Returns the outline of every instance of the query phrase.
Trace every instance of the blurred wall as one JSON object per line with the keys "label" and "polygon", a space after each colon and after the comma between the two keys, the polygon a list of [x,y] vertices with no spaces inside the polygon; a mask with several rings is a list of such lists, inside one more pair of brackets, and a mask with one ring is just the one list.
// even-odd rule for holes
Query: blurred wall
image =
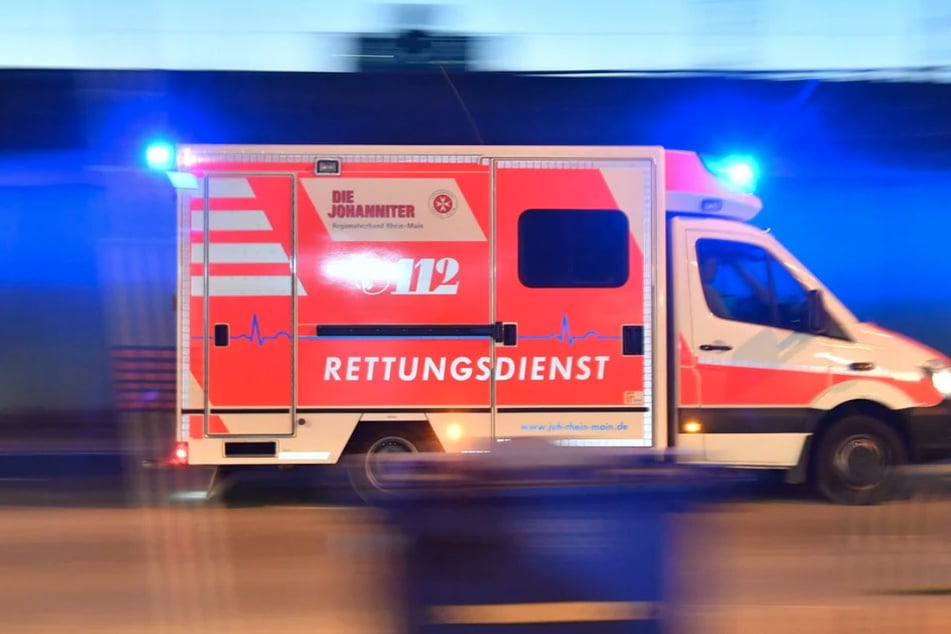
{"label": "blurred wall", "polygon": [[[943,0],[674,0],[593,0],[583,3],[546,0],[449,0],[388,2],[384,0],[285,0],[279,4],[262,0],[142,0],[132,3],[121,0],[45,0],[36,3],[11,0],[0,4],[0,66],[15,68],[203,69],[346,72],[358,69],[356,34],[393,32],[415,26],[435,32],[467,34],[477,38],[470,70],[541,71],[593,70],[695,70],[699,69],[794,70],[811,74],[832,69],[886,69],[893,75],[908,75],[908,69],[951,65],[951,4]],[[946,69],[925,71],[932,77],[951,77]]]}
{"label": "blurred wall", "polygon": [[[175,276],[174,194],[164,177],[142,170],[143,144],[160,134],[195,142],[371,143],[645,143],[718,152],[740,150],[758,155],[763,168],[761,193],[766,207],[757,222],[768,227],[862,317],[905,332],[951,354],[951,286],[947,282],[947,236],[951,234],[951,215],[944,211],[951,194],[951,86],[702,80],[565,79],[488,75],[433,76],[216,74],[0,73],[0,105],[7,124],[0,136],[0,331],[4,335],[0,368],[0,411],[107,409],[120,402],[110,347],[169,348],[176,341],[171,301]],[[139,400],[161,398],[162,384],[149,384],[132,392]]]}

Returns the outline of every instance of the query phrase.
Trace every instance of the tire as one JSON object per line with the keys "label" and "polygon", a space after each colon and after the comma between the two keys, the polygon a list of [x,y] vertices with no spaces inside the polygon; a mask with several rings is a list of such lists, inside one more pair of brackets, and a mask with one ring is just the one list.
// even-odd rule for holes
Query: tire
{"label": "tire", "polygon": [[882,503],[897,496],[899,487],[898,468],[907,463],[907,453],[901,439],[895,430],[880,420],[866,416],[850,416],[837,422],[822,436],[817,451],[814,473],[816,486],[821,495],[831,502],[848,505],[869,505]]}
{"label": "tire", "polygon": [[356,493],[366,502],[372,502],[389,492],[379,473],[379,457],[393,453],[416,453],[436,451],[435,443],[422,433],[407,426],[391,427],[379,424],[379,429],[374,428],[378,425],[371,423],[371,427],[361,432],[348,449],[348,473],[351,485]]}

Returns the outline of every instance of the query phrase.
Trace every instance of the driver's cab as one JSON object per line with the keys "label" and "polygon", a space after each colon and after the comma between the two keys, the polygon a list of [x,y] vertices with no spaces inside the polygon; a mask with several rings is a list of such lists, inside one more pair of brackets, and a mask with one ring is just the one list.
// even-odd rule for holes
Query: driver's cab
{"label": "driver's cab", "polygon": [[862,323],[770,233],[749,224],[762,208],[759,199],[749,193],[754,170],[729,161],[707,166],[690,154],[667,152],[666,197],[669,262],[667,288],[675,377],[671,382],[677,414],[671,436],[685,455],[716,463],[787,469],[789,481],[801,482],[810,475],[829,499],[854,502],[880,499],[894,483],[892,468],[909,460],[941,459],[951,454],[951,359],[929,347],[872,324]]}
{"label": "driver's cab", "polygon": [[[807,429],[799,433],[797,419],[807,416],[821,394],[831,387],[832,367],[856,358],[847,328],[858,320],[768,232],[742,221],[685,215],[670,218],[671,275],[670,291],[676,317],[674,325],[679,335],[681,376],[680,406],[691,411],[705,410],[703,450],[710,461],[768,466],[796,464]],[[737,442],[737,434],[746,434],[749,441]]]}

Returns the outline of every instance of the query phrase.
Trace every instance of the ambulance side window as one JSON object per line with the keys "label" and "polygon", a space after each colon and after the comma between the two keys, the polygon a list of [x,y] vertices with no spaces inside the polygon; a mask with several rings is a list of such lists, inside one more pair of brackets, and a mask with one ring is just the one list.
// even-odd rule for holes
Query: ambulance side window
{"label": "ambulance side window", "polygon": [[804,331],[806,327],[805,319],[806,315],[806,290],[779,261],[772,257],[768,256],[773,283],[776,306],[776,318],[778,327],[799,331]]}
{"label": "ambulance side window", "polygon": [[626,214],[616,210],[547,210],[533,209],[521,213],[518,222],[518,272],[521,283],[530,288],[616,288],[624,285],[629,279],[629,249],[630,233]]}
{"label": "ambulance side window", "polygon": [[696,245],[699,270],[704,297],[710,310],[719,318],[798,331],[805,330],[806,290],[777,259],[761,247],[745,243],[721,240],[699,239]]}

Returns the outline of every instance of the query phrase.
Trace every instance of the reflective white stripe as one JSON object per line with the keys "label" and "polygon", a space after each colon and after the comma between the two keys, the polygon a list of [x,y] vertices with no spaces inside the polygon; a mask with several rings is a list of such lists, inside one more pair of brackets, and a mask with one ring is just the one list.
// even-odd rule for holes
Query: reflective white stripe
{"label": "reflective white stripe", "polygon": [[562,439],[554,441],[554,444],[562,446],[599,447],[650,447],[652,442],[648,439]]}
{"label": "reflective white stripe", "polygon": [[875,368],[872,372],[858,371],[846,368],[837,368],[833,372],[841,373],[854,374],[857,376],[869,376],[877,377],[882,376],[899,381],[908,382],[919,382],[924,380],[922,374],[912,371],[887,371],[880,368]]}
{"label": "reflective white stripe", "polygon": [[772,361],[738,360],[726,358],[706,357],[699,357],[697,361],[698,365],[709,365],[750,368],[781,370],[825,374],[831,370],[825,365],[817,365],[795,364]]}
{"label": "reflective white stripe", "polygon": [[[291,296],[291,276],[210,276],[209,281],[209,296]],[[193,275],[191,292],[192,296],[201,296],[204,291],[203,277]],[[298,281],[298,295],[303,297],[307,295],[302,285]]]}
{"label": "reflective white stripe", "polygon": [[483,157],[479,155],[428,155],[422,154],[388,155],[344,155],[337,157],[325,157],[332,159],[338,158],[345,163],[470,163],[475,164],[480,163]]}
{"label": "reflective white stripe", "polygon": [[[210,212],[209,221],[209,230],[216,231],[269,231],[273,229],[265,213],[260,210],[238,211],[215,210]],[[192,214],[192,228],[196,230],[204,230],[204,212],[195,210]]]}
{"label": "reflective white stripe", "polygon": [[699,357],[697,361],[698,365],[709,365],[725,367],[751,368],[808,373],[846,375],[853,375],[859,378],[890,378],[898,381],[909,382],[917,382],[922,380],[922,374],[912,371],[891,371],[878,367],[868,371],[854,370],[841,363],[835,363],[829,367],[822,365],[793,364],[775,361],[761,361],[728,359],[709,357]]}
{"label": "reflective white stripe", "polygon": [[503,159],[496,162],[497,169],[556,169],[560,170],[571,169],[600,169],[604,167],[629,169],[633,168],[650,169],[650,160],[640,160],[636,159],[626,160],[598,159],[583,160],[565,159]]}
{"label": "reflective white stripe", "polygon": [[[209,253],[209,263],[214,264],[271,264],[275,263],[282,264],[289,264],[289,259],[282,245],[278,243],[211,243]],[[204,244],[197,243],[192,245],[192,262],[202,262],[204,257]]]}
{"label": "reflective white stripe", "polygon": [[280,451],[278,454],[278,458],[282,460],[328,460],[330,457],[330,452],[304,451]]}
{"label": "reflective white stripe", "polygon": [[239,177],[213,177],[208,179],[208,194],[209,198],[254,198],[254,193],[247,179]]}

